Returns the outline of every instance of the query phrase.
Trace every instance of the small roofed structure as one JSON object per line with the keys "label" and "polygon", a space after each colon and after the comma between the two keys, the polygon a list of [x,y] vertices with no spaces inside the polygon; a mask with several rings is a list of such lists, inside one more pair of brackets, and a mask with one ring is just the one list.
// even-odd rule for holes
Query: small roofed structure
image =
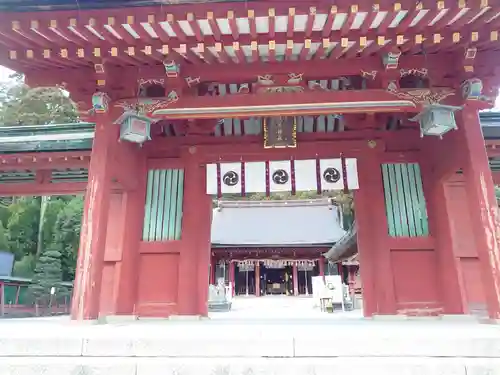
{"label": "small roofed structure", "polygon": [[358,251],[357,246],[357,229],[356,222],[353,222],[352,226],[345,232],[344,236],[331,247],[327,252],[322,255],[331,262],[337,262],[346,261],[356,256]]}

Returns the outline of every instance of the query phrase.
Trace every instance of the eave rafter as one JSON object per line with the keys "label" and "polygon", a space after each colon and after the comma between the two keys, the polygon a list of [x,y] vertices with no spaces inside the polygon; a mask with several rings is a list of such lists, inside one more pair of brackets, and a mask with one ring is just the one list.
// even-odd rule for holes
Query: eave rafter
{"label": "eave rafter", "polygon": [[[240,65],[233,62],[224,65],[224,70],[217,64],[187,64],[182,67],[182,77],[200,77],[200,82],[227,84],[238,82],[254,82],[260,76],[271,75],[282,76],[288,72],[293,72],[303,75],[303,80],[325,80],[353,76],[365,76],[366,72],[371,73],[375,70],[376,79],[368,77],[366,82],[370,88],[386,87],[383,83],[393,80],[399,80],[402,71],[419,71],[425,68],[432,76],[432,85],[437,86],[457,86],[461,80],[455,77],[467,78],[464,70],[463,51],[444,55],[414,56],[401,56],[398,61],[397,69],[386,70],[380,57],[376,56],[337,60],[333,67],[330,60],[284,61],[273,63],[265,63],[258,61],[246,64],[243,72]],[[80,91],[84,89],[88,94],[96,90],[91,87],[94,76],[94,65],[106,62],[110,75],[109,79],[120,86],[124,84],[122,78],[127,76],[130,82],[134,82],[140,79],[155,79],[164,77],[165,73],[164,61],[174,61],[182,64],[183,57],[166,48],[161,52],[155,52],[155,63],[148,66],[126,66],[118,67],[108,64],[110,60],[101,58],[102,50],[91,50],[84,56],[89,65],[87,69],[78,69],[80,80],[75,81],[75,70],[70,69],[60,70],[56,67],[46,68],[43,77],[53,80],[57,78],[52,84],[70,83]],[[483,77],[494,76],[498,72],[490,67],[492,61],[498,59],[500,53],[496,51],[479,54],[473,59],[474,72]],[[36,84],[42,85],[51,84],[46,80]],[[450,62],[446,65],[442,64],[443,58]]]}
{"label": "eave rafter", "polygon": [[[318,46],[314,52],[324,56],[329,53],[330,58],[339,58],[351,49],[357,52],[363,52],[363,56],[370,55],[386,46],[397,46],[403,51],[419,52],[423,49],[430,53],[440,50],[450,51],[460,49],[465,45],[477,44],[484,49],[485,44],[499,42],[497,30],[484,30],[480,32],[465,28],[461,32],[447,31],[440,33],[427,32],[415,35],[397,35],[390,33],[385,36],[379,36],[371,40],[369,36],[362,36],[357,33],[351,33],[349,37],[340,37],[338,42],[333,42],[338,35],[334,35],[331,39],[321,38],[315,33],[311,39],[305,38],[304,33],[299,34],[295,33],[293,39],[286,39],[286,35],[280,35],[274,39],[270,39],[268,35],[260,37],[258,41],[251,40],[248,36],[240,37],[240,41],[229,44],[217,42],[213,44],[201,43],[188,39],[188,43],[170,43],[166,45],[157,40],[151,43],[138,41],[131,45],[117,40],[114,46],[100,44],[104,53],[107,57],[119,60],[125,55],[130,55],[131,50],[137,51],[134,56],[140,60],[145,51],[152,50],[159,52],[166,47],[177,52],[192,63],[197,63],[196,56],[202,56],[212,50],[218,53],[220,62],[228,62],[233,58],[226,58],[228,53],[226,48],[230,48],[231,54],[235,55],[235,46],[244,53],[245,57],[255,57],[253,52],[248,55],[243,51],[258,51],[260,46],[266,46],[269,61],[274,61],[279,47],[283,50],[280,54],[285,57],[287,49],[294,49],[295,44],[302,43],[300,50],[309,42]],[[47,59],[45,51],[50,50],[52,56],[61,55],[68,55],[71,59],[80,57],[82,51],[88,52],[93,48],[76,46],[64,48],[39,46],[3,50],[3,59],[31,62],[34,66],[40,60]],[[321,45],[328,50],[322,52]],[[237,59],[243,62],[248,59]],[[368,48],[368,44],[373,47]],[[305,55],[306,59],[309,54]]]}
{"label": "eave rafter", "polygon": [[[178,50],[185,59],[193,63],[245,63],[259,60],[264,61],[353,57],[359,54],[366,56],[397,45],[409,53],[419,52],[423,41],[435,40],[432,50],[451,49],[459,47],[455,33],[460,33],[459,42],[470,43],[468,35],[477,32],[479,48],[487,48],[489,43],[498,41],[487,36],[498,31],[500,5],[490,4],[491,0],[465,0],[419,1],[402,0],[397,3],[382,1],[378,4],[363,3],[357,4],[341,0],[333,6],[321,2],[313,7],[303,3],[289,6],[282,2],[254,2],[252,6],[227,3],[187,5],[183,4],[169,6],[168,13],[157,12],[159,8],[149,7],[126,9],[86,10],[78,13],[72,11],[4,14],[0,15],[0,42],[6,44],[4,50],[15,50],[18,56],[23,56],[25,50],[51,49],[53,57],[57,48],[96,47],[106,49],[117,48],[116,60],[118,64],[147,64],[151,61],[137,53],[130,55],[130,46],[140,51],[150,47],[158,52],[165,44],[172,50]],[[27,62],[15,61],[21,68],[37,64],[42,57],[34,52]],[[67,67],[67,63],[53,60],[42,64],[41,68],[53,65]],[[123,53],[127,54],[131,59],[122,58]]]}

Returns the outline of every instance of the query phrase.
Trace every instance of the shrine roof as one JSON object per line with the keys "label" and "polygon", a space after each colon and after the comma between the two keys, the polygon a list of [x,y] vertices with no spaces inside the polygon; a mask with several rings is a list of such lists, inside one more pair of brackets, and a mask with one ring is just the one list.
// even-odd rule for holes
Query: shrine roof
{"label": "shrine roof", "polygon": [[228,201],[220,202],[219,207],[213,210],[211,237],[212,247],[235,247],[240,246],[253,247],[276,246],[284,247],[289,246],[331,246],[344,236],[345,231],[340,225],[340,216],[338,207],[325,198],[315,200],[275,201]]}
{"label": "shrine roof", "polygon": [[484,112],[480,113],[480,120],[483,131],[483,134],[486,139],[494,137],[495,138],[500,138],[500,112],[492,111],[490,112]]}
{"label": "shrine roof", "polygon": [[355,221],[352,226],[337,243],[334,244],[329,251],[323,254],[323,256],[333,262],[343,261],[344,260],[351,257],[357,253],[357,226]]}
{"label": "shrine roof", "polygon": [[0,127],[0,153],[19,152],[34,152],[84,150],[91,150],[93,141],[95,124],[89,123],[73,123],[69,124],[53,124],[47,125]]}
{"label": "shrine roof", "polygon": [[[28,278],[11,276],[0,276],[0,282],[14,284],[18,285],[19,284],[28,284],[32,282],[32,279]],[[63,281],[58,283],[60,286],[71,287],[73,286],[73,282],[67,282]]]}

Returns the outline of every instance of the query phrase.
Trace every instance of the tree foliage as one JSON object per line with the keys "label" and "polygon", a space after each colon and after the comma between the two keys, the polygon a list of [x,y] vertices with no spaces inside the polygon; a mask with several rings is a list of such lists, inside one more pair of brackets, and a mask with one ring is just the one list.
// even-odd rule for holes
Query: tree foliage
{"label": "tree foliage", "polygon": [[16,260],[20,260],[24,255],[35,255],[37,247],[38,223],[40,208],[39,198],[35,197],[22,197],[15,200],[12,205],[9,206],[9,216],[6,227],[7,231],[7,237],[9,242],[10,248],[16,256]]}
{"label": "tree foliage", "polygon": [[53,227],[53,241],[56,249],[61,253],[62,273],[63,280],[69,281],[74,279],[77,255],[77,251],[79,244],[81,228],[81,222],[83,214],[83,197],[76,197],[66,203],[63,208],[59,210]]}
{"label": "tree foliage", "polygon": [[0,123],[5,126],[28,125],[40,125],[58,123],[69,123],[78,121],[78,113],[76,105],[70,98],[67,92],[58,87],[43,87],[31,88],[21,82],[17,84],[3,87],[0,91],[1,106],[0,111]]}
{"label": "tree foliage", "polygon": [[25,277],[32,277],[39,254],[37,254],[37,243],[39,236],[39,228],[41,227],[43,232],[41,249],[53,248],[61,253],[60,259],[62,264],[62,276],[64,281],[73,281],[74,271],[79,242],[79,238],[83,208],[83,196],[63,196],[61,197],[51,197],[47,202],[47,206],[42,225],[39,225],[41,197],[25,197],[15,198],[10,206],[6,207],[6,213],[2,216],[8,223],[4,226],[0,221],[0,248],[11,252],[15,254],[14,276]]}
{"label": "tree foliage", "polygon": [[52,291],[56,292],[61,286],[62,276],[61,253],[54,249],[54,245],[48,248],[49,249],[44,250],[37,261],[32,280],[33,281],[28,288],[28,294],[31,300],[40,306],[45,307],[49,306],[51,302],[51,296],[56,293],[51,293]]}
{"label": "tree foliage", "polygon": [[[34,283],[30,290],[34,300],[43,305],[47,305],[51,287],[56,286],[62,281],[73,281],[83,206],[82,197],[67,197],[0,197],[0,248],[10,251],[15,254],[14,276],[33,278]],[[78,121],[77,107],[63,88],[57,87],[43,87],[31,88],[23,83],[23,76],[18,74],[12,77],[13,81],[0,86],[0,125],[5,126],[42,125],[58,123],[69,123]]]}

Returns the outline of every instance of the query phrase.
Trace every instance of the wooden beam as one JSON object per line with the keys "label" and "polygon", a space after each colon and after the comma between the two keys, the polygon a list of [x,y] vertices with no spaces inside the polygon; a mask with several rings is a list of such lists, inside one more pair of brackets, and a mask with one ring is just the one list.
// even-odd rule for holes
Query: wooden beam
{"label": "wooden beam", "polygon": [[21,162],[17,164],[0,164],[0,171],[32,170],[33,171],[37,170],[54,169],[81,169],[88,168],[90,159],[85,159],[83,160],[54,161],[46,161],[30,162]]}
{"label": "wooden beam", "polygon": [[85,158],[86,157],[90,157],[92,151],[57,151],[55,152],[46,152],[28,153],[6,154],[0,154],[0,161],[3,162],[4,160],[7,162],[19,160],[44,160],[48,159],[53,160],[63,159],[64,160]]}
{"label": "wooden beam", "polygon": [[0,184],[0,196],[23,196],[36,195],[34,196],[43,195],[67,195],[80,194],[85,192],[87,184],[87,182],[68,182],[66,183],[38,184],[34,183],[22,183]]}
{"label": "wooden beam", "polygon": [[147,18],[147,22],[162,43],[165,44],[170,40],[170,37],[160,24],[162,20],[159,16],[158,19],[155,14],[148,14]]}
{"label": "wooden beam", "polygon": [[[191,12],[198,18],[203,18],[207,11],[217,11],[217,18],[224,18],[228,10],[234,10],[235,16],[240,17],[247,12],[248,3],[230,3],[200,3],[193,7],[193,4],[175,4],[175,6],[169,7],[169,12],[173,14],[177,19],[185,20],[186,14]],[[103,13],[107,16],[119,17],[130,12],[129,8],[99,9],[80,9],[75,3],[75,9],[71,10],[42,12],[30,12],[14,13],[18,19],[38,19],[42,20],[52,17],[63,19],[81,14],[88,14],[94,17]],[[278,0],[269,0],[271,1],[257,2],[251,6],[255,11],[257,16],[264,15],[270,7],[275,8],[276,16],[287,15],[289,7],[289,3]],[[159,6],[134,7],[134,13],[138,18],[142,17],[146,18],[148,14],[160,13],[163,7]],[[352,3],[352,0],[336,0],[336,4],[339,13],[347,13]],[[330,5],[332,1],[326,0],[317,0],[315,3],[318,9],[318,13],[327,13]],[[437,0],[420,0],[423,9],[437,9]],[[359,3],[359,12],[370,12],[373,8],[373,2],[363,2]],[[411,9],[415,4],[415,0],[398,0],[402,10]],[[298,13],[306,13],[310,7],[310,3],[306,2],[298,2],[299,4],[295,7]],[[392,11],[393,7],[393,2],[387,1],[380,1],[380,11]],[[453,9],[457,9],[459,1],[455,0],[443,0],[444,8]],[[479,9],[484,2],[480,0],[467,0],[467,7],[474,9]],[[3,13],[0,21],[12,19],[12,15]],[[142,20],[139,22],[147,22]]]}
{"label": "wooden beam", "polygon": [[[318,79],[323,79],[354,75],[359,75],[363,71],[370,71],[378,68],[384,70],[381,58],[377,56],[364,58],[355,58],[348,60],[337,60],[334,66],[328,60],[313,60],[296,62],[294,61],[286,61],[274,63],[263,63],[259,62],[246,64],[244,71],[237,64],[225,65],[223,69],[218,65],[204,66],[184,66],[183,74],[194,76],[200,76],[202,81],[208,82],[213,81],[224,83],[232,83],[246,79],[254,80],[256,77],[267,74],[281,74],[284,72],[298,72],[303,73],[305,78],[313,80]],[[444,56],[402,56],[399,60],[399,69],[409,69],[425,67],[434,73],[435,71],[438,77],[441,72],[449,74],[456,70],[461,69],[461,65],[455,62],[458,55],[451,54]],[[443,59],[452,62],[446,66],[443,65]],[[321,45],[318,50],[322,49]]]}
{"label": "wooden beam", "polygon": [[214,13],[211,11],[206,13],[206,19],[207,19],[215,41],[219,42],[221,39],[222,34],[214,16]]}
{"label": "wooden beam", "polygon": [[223,117],[245,118],[253,115],[260,116],[275,115],[279,113],[283,115],[328,114],[333,112],[342,113],[389,112],[419,112],[422,107],[409,100],[401,99],[385,90],[344,90],[340,91],[309,91],[301,93],[282,93],[274,95],[244,94],[237,94],[222,96],[182,97],[175,103],[167,103],[162,107],[157,107],[154,112],[157,118],[179,119],[198,118],[218,118]]}
{"label": "wooden beam", "polygon": [[[384,70],[382,59],[378,56],[372,56],[364,58],[355,58],[348,60],[340,59],[333,65],[328,60],[318,59],[303,61],[285,61],[273,63],[264,63],[259,61],[257,45],[252,46],[252,57],[253,61],[245,65],[245,69],[234,63],[224,51],[222,45],[220,45],[221,50],[217,51],[218,57],[222,57],[227,64],[222,67],[218,64],[183,65],[181,72],[183,76],[199,77],[202,82],[234,83],[239,82],[254,82],[258,76],[269,74],[278,75],[284,72],[293,72],[302,73],[305,80],[334,79],[344,76],[359,75],[364,71]],[[415,69],[427,68],[435,79],[432,84],[439,84],[445,75],[449,75],[455,72],[462,74],[463,68],[462,63],[463,51],[453,54],[428,55],[426,60],[424,56],[402,56],[399,60],[399,68],[408,70]],[[148,79],[162,77],[165,73],[161,60],[179,57],[181,63],[185,60],[173,51],[166,49],[167,57],[151,48],[142,51],[136,50],[136,54],[143,53],[149,57],[153,57],[148,51],[155,54],[154,58],[158,60],[157,65],[147,66],[129,66],[113,67],[108,65],[107,69],[117,77],[125,77],[129,80],[135,81],[141,78]],[[82,77],[76,84],[81,86],[87,84],[88,80],[94,79],[93,69],[89,66],[88,70],[66,69],[62,70],[55,67],[47,67],[43,74],[44,80],[43,85],[59,84],[63,82],[74,82],[77,77]],[[475,66],[478,72],[483,64],[488,64],[500,58],[500,51],[493,53],[484,52],[478,55],[475,60]],[[93,56],[93,51],[85,51],[83,63]],[[325,48],[320,45],[314,56],[324,52]],[[21,56],[17,55],[14,61],[19,60]],[[444,66],[443,61],[450,62]],[[23,56],[22,63],[27,60]],[[71,50],[67,53],[77,53]]]}
{"label": "wooden beam", "polygon": [[[417,35],[412,32],[403,35],[396,33],[393,29],[389,29],[385,35],[377,35],[377,30],[371,30],[365,34],[358,30],[353,30],[349,32],[348,36],[342,37],[341,32],[337,30],[332,32],[331,40],[339,40],[346,39],[350,41],[367,40],[365,41],[376,40],[382,36],[386,40],[391,40],[393,45],[399,39],[407,39],[414,42],[416,35],[423,40],[434,40],[434,36],[439,32],[441,43],[448,43],[453,41],[456,31],[446,29],[440,32],[429,26],[421,32],[423,33]],[[249,46],[255,42],[261,45],[268,45],[271,41],[274,45],[285,44],[289,41],[293,41],[293,43],[303,43],[306,39],[310,39],[312,43],[317,43],[323,41],[322,33],[319,31],[313,31],[311,37],[308,38],[305,32],[294,32],[291,38],[287,38],[286,33],[275,33],[275,39],[268,34],[258,34],[256,39],[250,34],[243,34],[239,35],[238,42],[241,46]],[[158,38],[144,41],[139,39],[131,42],[118,38],[106,28],[97,26],[97,21],[92,19],[92,27],[106,38],[106,40],[99,40],[94,47],[100,47],[105,51],[109,51],[113,46],[120,51],[125,51],[128,47],[132,46],[140,50],[146,46],[150,46],[155,49],[160,49],[166,44]],[[195,48],[202,43],[208,47],[216,45],[212,36],[203,36],[201,43],[195,36],[186,36],[181,38],[186,42],[181,42],[178,38],[170,39],[168,44],[169,48],[179,48],[184,45],[189,48]],[[499,31],[487,24],[479,28],[473,28],[469,26],[465,26],[459,31],[463,35],[470,35],[474,33],[481,35],[487,35],[493,31]],[[27,45],[15,49],[20,53],[26,49],[30,49],[34,51],[34,60],[41,60],[42,54],[38,51],[44,50],[43,46],[38,46],[26,40]],[[221,45],[232,45],[234,41],[233,35],[221,35]],[[68,42],[68,47],[64,48],[69,51],[76,50],[75,46]],[[125,30],[123,30],[121,35],[125,35]],[[9,52],[4,49],[4,53]]]}

